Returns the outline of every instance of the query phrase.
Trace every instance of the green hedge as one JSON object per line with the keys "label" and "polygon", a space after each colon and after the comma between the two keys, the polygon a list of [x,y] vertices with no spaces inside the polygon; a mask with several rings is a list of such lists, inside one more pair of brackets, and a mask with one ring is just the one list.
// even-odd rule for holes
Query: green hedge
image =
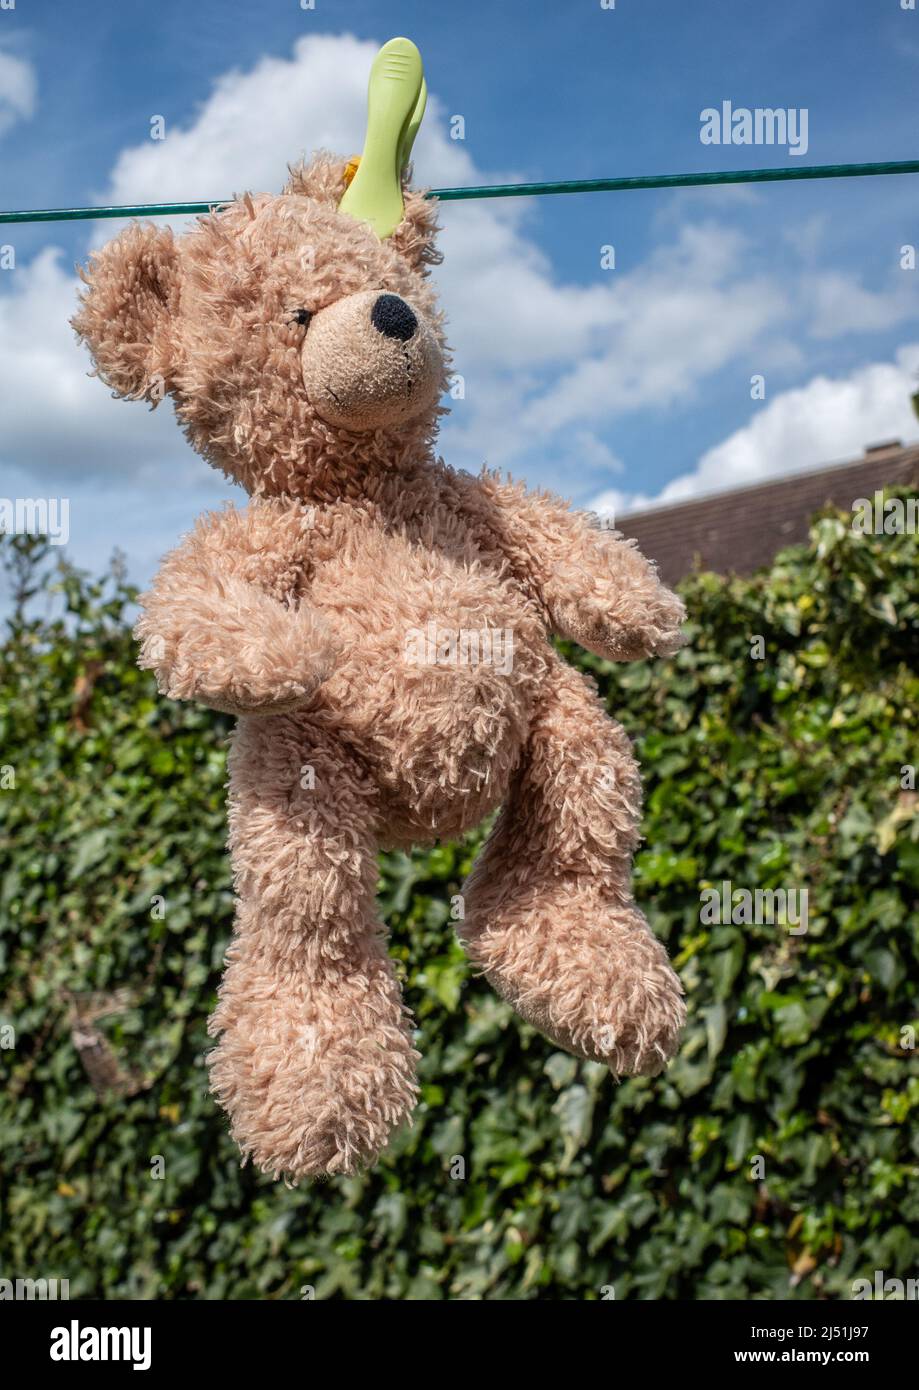
{"label": "green hedge", "polygon": [[[908,1029],[919,1029],[919,814],[902,768],[919,760],[919,545],[915,536],[854,537],[844,517],[818,519],[809,546],[782,553],[770,573],[745,581],[698,576],[685,583],[692,643],[671,662],[618,667],[581,655],[639,746],[646,786],[645,843],[637,860],[637,892],[687,984],[691,1017],[681,1054],[664,1078],[615,1084],[603,1070],[556,1051],[470,974],[450,931],[449,907],[479,840],[383,860],[381,896],[421,1035],[423,1096],[414,1124],[369,1175],[291,1190],[240,1167],[222,1115],[206,1092],[206,1024],[232,919],[223,807],[227,720],[161,699],[134,664],[129,591],[117,571],[98,584],[70,571],[54,574],[39,542],[3,543],[18,599],[1,654],[0,723],[0,788],[0,1045],[0,1069],[0,1277],[69,1277],[71,1297],[302,1298],[510,1299],[627,1298],[851,1298],[854,1277],[919,1276],[919,1062]],[[809,931],[797,936],[780,925],[708,925],[700,920],[700,892],[727,879],[737,888],[808,888]],[[117,1011],[74,1032],[73,1019],[95,990]],[[32,616],[56,583],[61,617]]]}

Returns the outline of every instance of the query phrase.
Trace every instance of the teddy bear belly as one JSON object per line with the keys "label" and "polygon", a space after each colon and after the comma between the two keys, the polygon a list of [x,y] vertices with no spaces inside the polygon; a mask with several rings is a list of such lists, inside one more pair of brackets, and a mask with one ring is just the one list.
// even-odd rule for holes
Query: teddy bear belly
{"label": "teddy bear belly", "polygon": [[391,847],[458,834],[477,823],[503,799],[528,731],[533,705],[549,656],[545,634],[513,590],[502,592],[502,585],[461,571],[453,587],[448,574],[432,587],[427,577],[414,594],[404,572],[400,575],[398,614],[335,605],[333,613],[326,613],[342,656],[320,690],[324,721],[353,748],[374,776],[379,789],[385,842]]}

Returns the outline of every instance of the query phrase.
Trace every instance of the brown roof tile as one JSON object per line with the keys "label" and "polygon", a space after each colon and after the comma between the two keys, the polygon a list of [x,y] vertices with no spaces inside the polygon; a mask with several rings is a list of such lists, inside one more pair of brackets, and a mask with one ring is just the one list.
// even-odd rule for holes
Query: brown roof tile
{"label": "brown roof tile", "polygon": [[806,540],[811,519],[827,503],[848,510],[857,498],[871,498],[875,490],[896,483],[919,484],[919,446],[904,448],[898,444],[871,448],[858,460],[813,471],[795,473],[780,478],[617,518],[617,527],[626,535],[635,538],[643,552],[658,563],[663,581],[674,584],[696,566],[718,573],[746,575],[770,563],[780,548]]}

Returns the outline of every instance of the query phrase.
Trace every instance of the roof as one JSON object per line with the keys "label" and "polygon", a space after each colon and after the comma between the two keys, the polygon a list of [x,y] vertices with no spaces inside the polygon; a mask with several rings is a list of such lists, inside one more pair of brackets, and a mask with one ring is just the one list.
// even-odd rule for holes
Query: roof
{"label": "roof", "polygon": [[772,480],[667,505],[617,518],[616,526],[624,535],[635,538],[644,554],[657,562],[664,582],[674,584],[697,566],[717,573],[747,575],[770,563],[780,549],[806,540],[811,519],[827,503],[848,511],[857,498],[871,498],[876,490],[892,484],[919,484],[919,445],[904,447],[898,442],[870,447],[860,459],[807,472],[796,472]]}

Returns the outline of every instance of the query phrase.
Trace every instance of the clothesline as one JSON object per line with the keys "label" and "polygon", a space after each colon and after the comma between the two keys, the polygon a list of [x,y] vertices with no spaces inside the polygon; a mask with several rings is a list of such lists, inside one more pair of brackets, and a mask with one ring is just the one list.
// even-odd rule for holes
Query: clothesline
{"label": "clothesline", "polygon": [[[525,183],[430,189],[428,195],[444,201],[525,196],[738,184],[919,173],[919,160],[738,170]],[[232,199],[217,199],[208,201],[11,211],[0,211],[0,224],[205,214],[227,205]]]}

